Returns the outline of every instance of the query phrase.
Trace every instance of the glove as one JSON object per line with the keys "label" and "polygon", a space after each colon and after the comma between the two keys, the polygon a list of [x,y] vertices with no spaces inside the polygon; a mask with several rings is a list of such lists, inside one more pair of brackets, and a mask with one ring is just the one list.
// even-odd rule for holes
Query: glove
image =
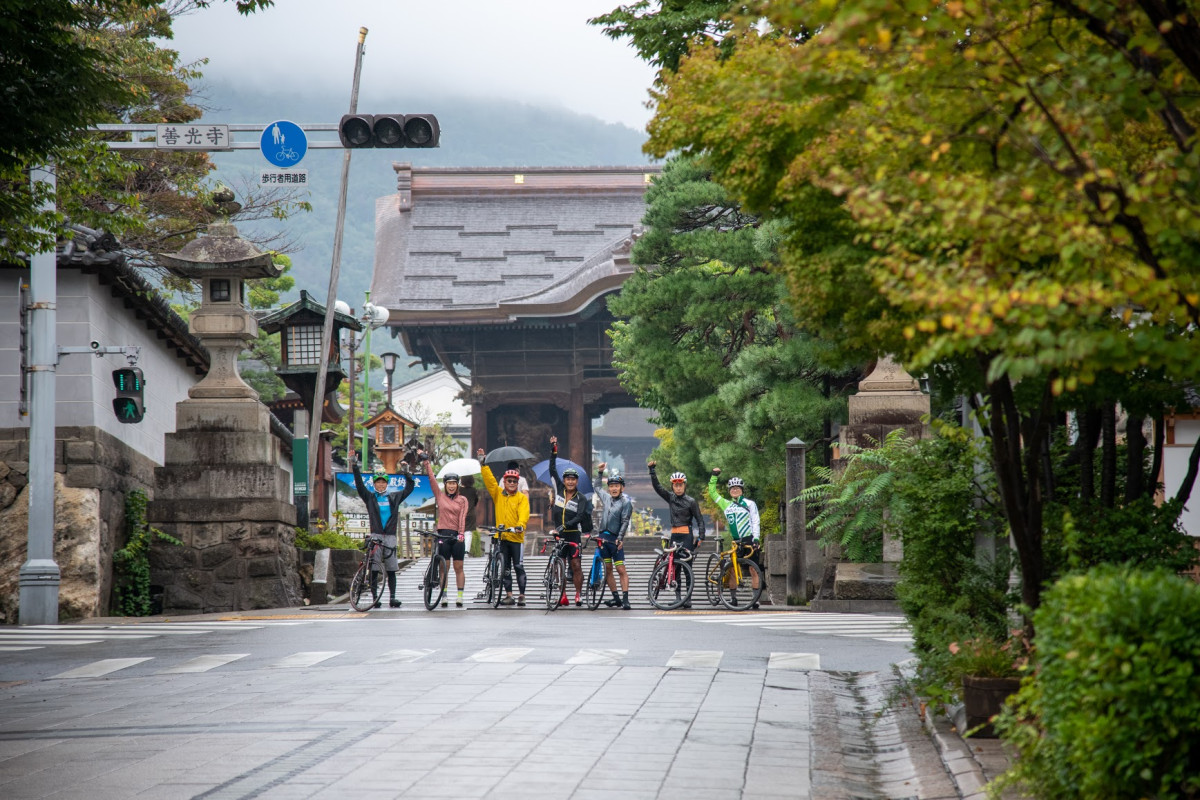
{"label": "glove", "polygon": [[430,457],[428,453],[423,452],[419,454],[419,458],[421,462],[430,462]]}
{"label": "glove", "polygon": [[464,534],[460,532],[457,536],[457,540],[460,542],[464,542]]}

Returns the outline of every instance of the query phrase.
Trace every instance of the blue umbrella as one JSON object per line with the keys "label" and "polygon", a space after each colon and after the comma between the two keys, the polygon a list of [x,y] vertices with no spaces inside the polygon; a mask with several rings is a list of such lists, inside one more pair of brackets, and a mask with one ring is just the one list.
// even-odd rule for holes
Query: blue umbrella
{"label": "blue umbrella", "polygon": [[[560,477],[562,472],[573,467],[579,474],[578,492],[585,494],[589,494],[594,490],[587,470],[574,462],[563,458],[557,458],[557,465]],[[536,479],[552,487],[555,485],[550,476],[549,467],[549,460],[545,460],[534,465],[533,469]]]}

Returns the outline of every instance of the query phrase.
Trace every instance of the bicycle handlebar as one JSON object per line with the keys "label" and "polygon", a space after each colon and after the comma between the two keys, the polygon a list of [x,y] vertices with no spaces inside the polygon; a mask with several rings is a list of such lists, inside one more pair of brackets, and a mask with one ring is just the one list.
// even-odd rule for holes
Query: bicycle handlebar
{"label": "bicycle handlebar", "polygon": [[440,531],[435,530],[433,531],[418,531],[419,535],[448,540],[457,538],[460,534],[458,533],[445,534]]}

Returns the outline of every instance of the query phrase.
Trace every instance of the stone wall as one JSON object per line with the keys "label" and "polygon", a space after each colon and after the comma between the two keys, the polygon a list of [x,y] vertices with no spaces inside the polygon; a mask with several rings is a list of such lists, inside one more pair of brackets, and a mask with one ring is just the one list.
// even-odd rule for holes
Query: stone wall
{"label": "stone wall", "polygon": [[[127,493],[139,488],[152,493],[154,463],[107,432],[94,427],[59,427],[56,431],[55,454],[55,531],[54,558],[60,569],[59,612],[62,620],[109,615],[112,590],[112,552],[125,544],[124,505]],[[28,535],[28,429],[0,429],[0,623],[16,624],[19,605],[19,571],[26,558]]]}

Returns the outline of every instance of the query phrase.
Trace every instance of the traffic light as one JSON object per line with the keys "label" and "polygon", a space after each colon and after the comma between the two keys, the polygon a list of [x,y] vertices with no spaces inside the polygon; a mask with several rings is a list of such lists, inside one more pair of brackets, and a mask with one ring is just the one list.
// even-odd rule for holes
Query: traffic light
{"label": "traffic light", "polygon": [[124,423],[136,423],[141,422],[144,416],[144,379],[142,371],[134,366],[111,371],[113,380],[117,390],[117,396],[113,401],[113,410],[119,422]]}
{"label": "traffic light", "polygon": [[429,114],[383,114],[377,115],[354,114],[343,116],[339,124],[339,138],[344,148],[426,148],[439,146],[440,129],[436,116]]}

